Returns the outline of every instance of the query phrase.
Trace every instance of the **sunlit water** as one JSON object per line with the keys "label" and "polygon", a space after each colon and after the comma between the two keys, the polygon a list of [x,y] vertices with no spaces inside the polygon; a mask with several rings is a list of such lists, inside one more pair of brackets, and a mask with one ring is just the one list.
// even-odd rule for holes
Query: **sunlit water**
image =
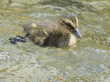
{"label": "sunlit water", "polygon": [[[0,3],[0,82],[110,82],[110,11],[109,13],[110,5],[110,1],[104,1],[100,0],[98,1],[92,0],[88,2],[89,1],[83,0],[84,1],[78,0],[77,1],[71,0],[67,0],[69,1],[63,0],[58,1],[50,0],[41,0],[43,1],[37,0],[26,1],[24,0],[18,1],[12,0],[12,3],[8,3],[8,1],[6,0],[1,0]],[[62,13],[72,13],[76,14],[79,20],[79,27],[80,31],[83,36],[82,40],[77,42],[76,46],[72,46],[69,48],[59,48],[49,47],[43,48],[33,44],[30,40],[26,43],[19,43],[15,45],[14,45],[9,42],[9,38],[18,35],[24,36],[25,34],[21,25],[34,18],[41,19],[49,19],[57,23],[58,23],[59,17]]]}

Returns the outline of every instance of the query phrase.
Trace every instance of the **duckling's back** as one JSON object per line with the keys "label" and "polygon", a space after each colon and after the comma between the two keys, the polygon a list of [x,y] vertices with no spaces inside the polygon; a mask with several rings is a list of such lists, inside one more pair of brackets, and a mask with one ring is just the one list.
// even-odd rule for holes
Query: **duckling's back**
{"label": "duckling's back", "polygon": [[58,25],[50,20],[31,20],[22,26],[24,28],[24,32],[25,30],[26,32],[31,30],[32,29],[33,29],[36,30],[34,29],[39,30],[45,30],[46,32],[50,32],[56,30],[58,30]]}

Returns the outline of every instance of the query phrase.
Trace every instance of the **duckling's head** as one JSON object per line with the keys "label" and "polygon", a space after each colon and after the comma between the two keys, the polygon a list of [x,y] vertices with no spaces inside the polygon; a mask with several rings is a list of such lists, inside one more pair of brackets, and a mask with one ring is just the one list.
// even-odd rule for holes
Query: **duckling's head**
{"label": "duckling's head", "polygon": [[61,18],[59,22],[59,25],[61,26],[59,26],[61,30],[63,30],[65,32],[73,34],[78,38],[82,38],[82,36],[79,31],[78,28],[78,19],[75,15],[71,14],[64,14]]}

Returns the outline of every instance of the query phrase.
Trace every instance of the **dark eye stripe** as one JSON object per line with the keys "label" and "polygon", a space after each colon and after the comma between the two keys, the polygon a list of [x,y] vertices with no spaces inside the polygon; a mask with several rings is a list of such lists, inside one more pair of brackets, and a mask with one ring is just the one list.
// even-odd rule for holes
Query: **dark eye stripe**
{"label": "dark eye stripe", "polygon": [[66,25],[67,25],[69,31],[73,32],[74,31],[74,27],[69,23],[67,23],[64,21],[62,22]]}

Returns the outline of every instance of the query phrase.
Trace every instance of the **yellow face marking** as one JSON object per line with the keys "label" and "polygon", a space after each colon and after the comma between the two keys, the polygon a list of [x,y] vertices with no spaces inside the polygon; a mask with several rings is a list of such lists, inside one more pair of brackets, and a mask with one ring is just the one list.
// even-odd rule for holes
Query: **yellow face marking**
{"label": "yellow face marking", "polygon": [[78,20],[77,17],[75,17],[76,21],[77,25],[78,24]]}
{"label": "yellow face marking", "polygon": [[78,28],[78,19],[79,18],[75,17],[76,21],[75,27]]}
{"label": "yellow face marking", "polygon": [[72,21],[68,19],[65,19],[65,22],[68,23],[70,23],[74,28],[74,25]]}

